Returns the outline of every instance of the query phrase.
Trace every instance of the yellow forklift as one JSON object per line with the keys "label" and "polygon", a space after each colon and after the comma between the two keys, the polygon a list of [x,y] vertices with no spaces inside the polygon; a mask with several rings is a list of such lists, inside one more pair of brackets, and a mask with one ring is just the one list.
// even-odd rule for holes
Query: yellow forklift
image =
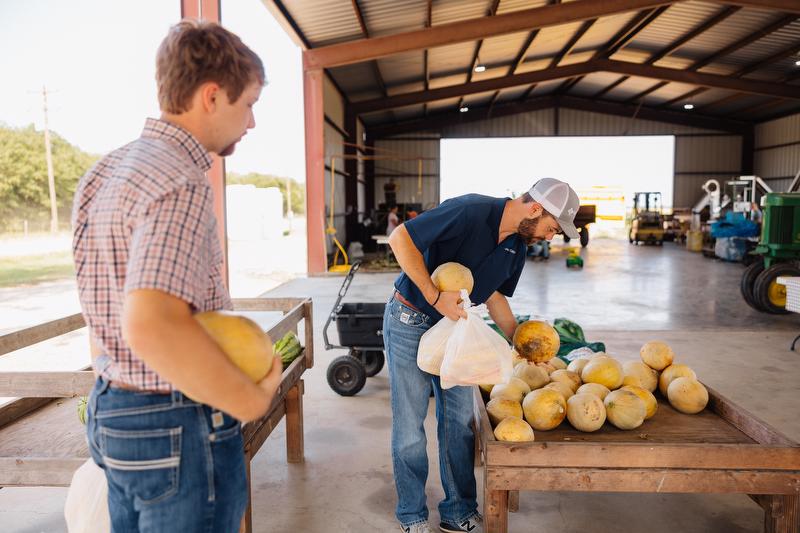
{"label": "yellow forklift", "polygon": [[665,231],[664,228],[664,218],[662,212],[661,192],[635,192],[634,199],[633,216],[629,233],[629,242],[633,244],[638,244],[639,242],[663,245]]}

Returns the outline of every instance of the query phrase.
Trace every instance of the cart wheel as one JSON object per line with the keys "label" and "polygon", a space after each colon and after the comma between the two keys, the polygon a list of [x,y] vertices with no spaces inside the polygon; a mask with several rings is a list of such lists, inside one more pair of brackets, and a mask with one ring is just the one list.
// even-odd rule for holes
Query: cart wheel
{"label": "cart wheel", "polygon": [[352,396],[358,393],[363,387],[366,381],[366,371],[362,362],[354,357],[347,355],[336,357],[331,363],[327,370],[327,380],[330,387],[337,393],[343,396]]}
{"label": "cart wheel", "polygon": [[372,377],[378,374],[382,369],[384,365],[385,359],[383,351],[377,350],[373,351],[366,351],[364,355],[365,361],[364,365],[367,377]]}
{"label": "cart wheel", "polygon": [[581,246],[585,248],[588,245],[589,241],[589,234],[588,227],[584,226],[580,228],[580,233],[579,235]]}
{"label": "cart wheel", "polygon": [[755,300],[769,313],[778,314],[785,314],[789,312],[785,309],[787,296],[785,286],[777,283],[778,276],[800,276],[800,267],[793,263],[789,262],[775,264],[765,270],[756,278],[753,292]]}
{"label": "cart wheel", "polygon": [[765,312],[758,303],[755,298],[753,290],[756,278],[764,271],[764,262],[762,258],[758,256],[758,260],[746,268],[742,276],[740,284],[740,290],[743,298],[748,305],[754,309],[761,312]]}

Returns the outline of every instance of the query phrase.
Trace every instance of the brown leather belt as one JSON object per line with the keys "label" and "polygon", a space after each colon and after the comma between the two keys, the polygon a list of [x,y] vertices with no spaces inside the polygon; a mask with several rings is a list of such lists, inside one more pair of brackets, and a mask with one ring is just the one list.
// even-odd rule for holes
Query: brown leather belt
{"label": "brown leather belt", "polygon": [[420,312],[420,311],[417,307],[412,304],[400,293],[396,290],[395,290],[394,294],[394,298],[400,302],[401,303],[414,310],[418,312]]}

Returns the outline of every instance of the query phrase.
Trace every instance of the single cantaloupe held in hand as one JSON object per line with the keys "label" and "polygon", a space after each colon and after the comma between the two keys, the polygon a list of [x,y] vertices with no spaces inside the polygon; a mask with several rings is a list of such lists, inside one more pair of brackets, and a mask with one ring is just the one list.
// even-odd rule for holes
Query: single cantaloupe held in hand
{"label": "single cantaloupe held in hand", "polygon": [[438,290],[442,292],[453,291],[457,292],[464,288],[470,294],[474,286],[474,280],[471,271],[466,267],[456,262],[448,262],[440,265],[435,269],[431,275],[431,279]]}
{"label": "single cantaloupe held in hand", "polygon": [[558,334],[554,328],[545,322],[542,321],[530,320],[520,324],[516,329],[513,336],[513,345],[517,352],[528,360],[536,363],[549,361],[555,357],[560,347],[560,339]]}
{"label": "single cantaloupe held in hand", "polygon": [[214,311],[197,313],[194,317],[209,335],[236,366],[255,382],[261,381],[269,372],[274,361],[274,354],[272,341],[266,333],[253,321],[245,317]]}

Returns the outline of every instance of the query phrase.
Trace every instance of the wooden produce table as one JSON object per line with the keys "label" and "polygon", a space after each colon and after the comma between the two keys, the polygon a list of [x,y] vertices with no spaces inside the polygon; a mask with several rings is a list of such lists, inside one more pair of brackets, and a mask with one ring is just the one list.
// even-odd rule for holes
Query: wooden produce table
{"label": "wooden produce table", "polygon": [[501,442],[495,439],[480,390],[475,386],[476,453],[480,452],[484,470],[484,525],[486,533],[507,533],[509,511],[517,511],[519,490],[543,491],[688,493],[738,493],[750,495],[765,511],[765,533],[800,533],[800,446],[709,388],[709,405],[698,415],[682,415],[660,397],[657,414],[637,429],[630,431],[617,430],[607,422],[597,433],[583,433],[572,428],[566,419],[558,428],[550,431],[535,431],[535,441],[528,443]]}
{"label": "wooden produce table", "polygon": [[[88,395],[95,382],[93,371],[83,369],[71,372],[0,372],[0,397],[20,397],[0,408],[0,486],[70,486],[73,472],[89,458],[85,429],[77,415],[77,396]],[[249,464],[282,418],[286,419],[287,462],[298,463],[304,460],[302,395],[304,391],[302,373],[313,366],[313,337],[312,304],[311,299],[279,298],[234,299],[234,307],[237,312],[280,311],[284,316],[266,331],[275,342],[289,331],[297,332],[299,323],[304,322],[304,350],[283,372],[281,384],[264,418],[243,425],[244,446],[249,492],[252,487]],[[83,316],[77,314],[0,337],[0,356],[84,327]],[[239,531],[252,532],[252,496]]]}

